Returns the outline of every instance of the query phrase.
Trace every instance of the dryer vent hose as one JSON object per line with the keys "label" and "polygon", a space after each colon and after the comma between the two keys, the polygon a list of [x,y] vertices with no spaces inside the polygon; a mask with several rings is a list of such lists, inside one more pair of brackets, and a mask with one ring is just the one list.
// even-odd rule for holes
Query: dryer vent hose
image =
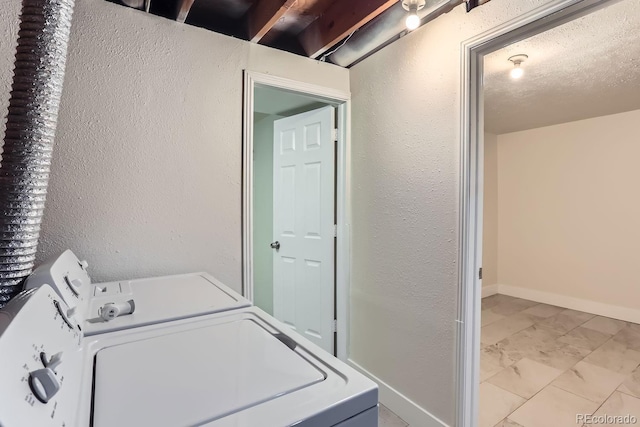
{"label": "dryer vent hose", "polygon": [[22,289],[24,279],[30,274],[34,266],[49,177],[53,146],[63,82],[74,0],[23,0],[15,61],[14,74],[6,124],[6,130],[0,166],[0,308],[4,305]]}

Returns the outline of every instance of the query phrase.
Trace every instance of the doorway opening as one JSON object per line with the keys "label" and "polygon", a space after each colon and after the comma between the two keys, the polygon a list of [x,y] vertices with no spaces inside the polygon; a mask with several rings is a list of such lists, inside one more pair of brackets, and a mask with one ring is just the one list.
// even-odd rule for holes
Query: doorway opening
{"label": "doorway opening", "polygon": [[[635,160],[640,154],[637,134],[640,130],[640,71],[634,61],[621,58],[611,68],[611,56],[625,50],[635,58],[634,49],[640,42],[640,5],[632,0],[622,0],[587,15],[487,54],[483,57],[484,126],[481,336],[480,340],[480,424],[515,423],[523,425],[581,425],[581,418],[598,417],[623,409],[636,416],[629,405],[640,405],[638,385],[640,358],[640,303],[629,283],[635,283],[640,226],[636,225],[640,209],[632,196],[640,179]],[[511,63],[514,57],[526,62],[516,65]],[[551,401],[555,410],[545,410]]]}
{"label": "doorway opening", "polygon": [[347,206],[347,186],[348,120],[349,94],[253,72],[245,72],[244,138],[243,153],[243,287],[245,296],[256,305],[322,348],[343,360],[347,359],[349,248]]}
{"label": "doorway opening", "polygon": [[[538,141],[536,153],[550,141],[550,132],[560,131],[559,145],[550,149],[566,150],[576,120],[591,121],[640,109],[638,105],[608,110],[606,96],[597,96],[590,102],[578,102],[576,107],[562,107],[570,98],[558,86],[545,95],[558,97],[558,101],[542,103],[537,113],[531,112],[532,97],[523,92],[528,71],[535,72],[534,63],[555,54],[562,43],[555,43],[538,53],[521,51],[535,39],[566,24],[578,27],[579,33],[567,36],[583,42],[600,34],[594,25],[584,25],[584,19],[607,22],[593,13],[609,12],[610,7],[625,7],[625,0],[558,0],[464,43],[463,48],[461,141],[460,288],[458,350],[458,425],[582,425],[579,416],[601,415],[598,411],[630,406],[628,400],[638,399],[628,387],[625,391],[617,388],[625,381],[613,365],[605,366],[612,352],[605,348],[606,357],[595,356],[589,361],[584,358],[609,341],[612,347],[635,346],[628,335],[636,332],[630,322],[637,318],[639,311],[611,307],[598,300],[587,306],[567,289],[559,299],[557,289],[541,289],[541,275],[550,273],[548,264],[539,259],[534,269],[528,264],[533,257],[524,250],[539,244],[547,237],[540,231],[531,236],[524,236],[536,223],[521,224],[522,213],[514,216],[508,201],[524,206],[538,196],[533,188],[517,181],[537,159],[530,152],[533,145],[519,144],[526,135]],[[502,116],[508,123],[496,124],[494,110],[497,104],[504,103],[511,94],[505,92],[498,102],[488,90],[495,55],[504,56],[504,75],[518,67],[522,86],[511,86],[511,91],[522,96]],[[576,206],[588,200],[578,200],[581,185],[592,185],[581,179],[573,183],[574,190],[539,186],[540,195],[564,194],[569,200],[541,203],[527,214],[538,222],[545,222],[546,214],[569,202]],[[562,172],[565,186],[580,173],[584,176],[603,172],[596,169],[566,172],[580,160],[574,157],[555,166],[548,160],[557,161],[562,157],[546,153],[541,175],[548,178],[557,170]],[[585,57],[599,42],[575,50],[584,55],[571,76],[584,77],[573,88],[586,93],[593,89],[594,73]],[[483,235],[488,220],[502,231],[494,245],[501,245],[500,274],[496,279],[496,260],[490,255],[497,249],[485,246],[493,238]],[[608,131],[598,136],[593,133],[575,140],[578,151],[590,150],[595,164],[608,161],[589,147],[589,138],[599,138],[606,147]],[[555,242],[572,228],[584,227],[583,237],[593,236],[587,228],[593,224],[579,224],[586,216],[579,214],[569,226],[551,233]],[[499,202],[499,225],[486,197],[499,185]],[[497,158],[497,167],[503,166],[503,176],[492,175],[486,161]],[[481,356],[488,356],[484,362],[495,356],[495,373],[481,364]],[[571,70],[572,52],[566,52],[558,62]],[[554,122],[534,121],[554,111],[554,121],[565,115],[565,119]],[[619,35],[623,41],[630,37],[638,44],[638,30]],[[525,283],[533,276],[539,289],[526,289]],[[480,411],[488,400],[497,405],[494,411]],[[612,93],[625,76],[606,85]],[[496,291],[500,294],[481,304],[481,298]],[[615,49],[610,46],[612,56],[627,49]],[[565,411],[547,411],[550,404]],[[504,125],[501,136],[490,135]],[[624,15],[618,20],[628,24],[629,15]],[[570,405],[558,404],[565,396]],[[488,287],[481,287],[486,279],[492,280]],[[604,55],[601,51],[594,54],[600,61]],[[592,107],[605,108],[601,111],[587,111]],[[572,250],[565,260],[578,255]],[[629,61],[616,61],[617,68]],[[537,88],[535,95],[542,95],[543,89]],[[521,163],[513,156],[524,155]],[[531,82],[541,77],[531,74]],[[525,60],[516,64],[509,59]],[[518,111],[529,111],[519,117]],[[638,7],[630,2],[626,7]]]}

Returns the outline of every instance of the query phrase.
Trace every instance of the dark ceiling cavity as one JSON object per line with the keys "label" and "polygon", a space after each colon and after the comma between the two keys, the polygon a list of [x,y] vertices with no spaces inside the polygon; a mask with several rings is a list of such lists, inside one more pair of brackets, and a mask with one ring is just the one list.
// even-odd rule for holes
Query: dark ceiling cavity
{"label": "dark ceiling cavity", "polygon": [[[404,25],[406,12],[399,0],[105,0],[141,10],[155,15],[230,36],[250,41],[296,54],[349,67],[408,33]],[[418,13],[423,25],[464,2],[468,11],[490,0],[426,0],[426,6]]]}

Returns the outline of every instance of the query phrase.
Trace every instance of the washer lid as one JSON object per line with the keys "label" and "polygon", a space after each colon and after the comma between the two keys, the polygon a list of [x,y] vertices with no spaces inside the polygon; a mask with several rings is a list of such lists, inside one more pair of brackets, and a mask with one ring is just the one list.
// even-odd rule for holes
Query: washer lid
{"label": "washer lid", "polygon": [[180,332],[103,349],[96,354],[93,423],[94,427],[137,426],[176,427],[210,422],[291,393],[322,381],[327,377],[323,372],[254,321],[247,318],[226,323]]}
{"label": "washer lid", "polygon": [[[250,302],[206,273],[187,274],[107,283],[94,285],[94,289],[84,329],[85,335],[90,335],[158,323],[249,306]],[[133,300],[135,305],[134,314],[124,315],[107,322],[100,318],[99,311],[106,304],[112,302],[118,303]]]}

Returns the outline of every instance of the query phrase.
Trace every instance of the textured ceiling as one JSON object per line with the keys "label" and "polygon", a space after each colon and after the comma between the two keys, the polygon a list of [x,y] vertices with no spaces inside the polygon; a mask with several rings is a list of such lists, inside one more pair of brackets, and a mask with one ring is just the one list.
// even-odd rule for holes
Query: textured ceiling
{"label": "textured ceiling", "polygon": [[[500,134],[622,112],[640,108],[640,0],[622,0],[586,16],[509,46],[485,56],[485,131]],[[524,76],[518,80],[510,79],[509,72],[514,66],[507,60],[510,56],[521,53],[529,55],[529,59],[523,64]]]}

